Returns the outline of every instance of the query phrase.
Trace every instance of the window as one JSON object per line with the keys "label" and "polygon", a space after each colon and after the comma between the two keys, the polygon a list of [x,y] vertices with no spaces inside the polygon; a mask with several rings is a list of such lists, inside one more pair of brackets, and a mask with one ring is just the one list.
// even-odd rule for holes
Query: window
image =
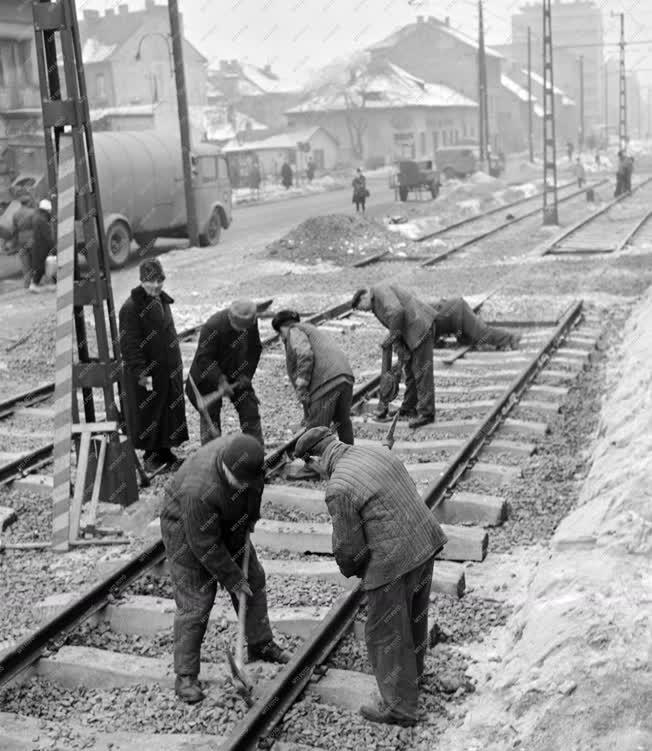
{"label": "window", "polygon": [[425,132],[421,132],[420,135],[420,151],[422,155],[425,155],[426,151],[426,136]]}
{"label": "window", "polygon": [[447,146],[448,144],[448,134],[446,130],[443,130],[442,133],[442,142],[443,146]]}
{"label": "window", "polygon": [[432,135],[433,143],[433,152],[437,152],[439,145],[439,136],[438,132],[434,131],[433,131]]}
{"label": "window", "polygon": [[324,150],[322,149],[313,149],[313,160],[314,164],[317,169],[324,169],[325,165]]}
{"label": "window", "polygon": [[199,158],[200,174],[202,183],[209,183],[217,181],[217,161],[216,157],[207,156]]}
{"label": "window", "polygon": [[103,73],[101,73],[96,75],[96,95],[98,99],[106,99],[106,88],[105,77]]}
{"label": "window", "polygon": [[227,161],[224,157],[220,156],[217,160],[218,179],[223,180],[228,179],[230,176],[229,166]]}

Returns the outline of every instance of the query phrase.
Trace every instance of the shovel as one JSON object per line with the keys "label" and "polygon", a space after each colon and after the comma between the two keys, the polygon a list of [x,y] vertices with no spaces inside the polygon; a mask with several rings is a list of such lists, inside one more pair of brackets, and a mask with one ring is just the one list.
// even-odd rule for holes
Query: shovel
{"label": "shovel", "polygon": [[[254,702],[252,697],[253,687],[244,670],[243,663],[243,655],[247,596],[244,592],[240,592],[238,596],[238,628],[235,659],[229,647],[227,650],[227,657],[231,670],[232,675],[237,692],[241,695],[248,707],[253,706]],[[249,532],[246,533],[242,570],[246,581],[248,574],[250,551]]]}

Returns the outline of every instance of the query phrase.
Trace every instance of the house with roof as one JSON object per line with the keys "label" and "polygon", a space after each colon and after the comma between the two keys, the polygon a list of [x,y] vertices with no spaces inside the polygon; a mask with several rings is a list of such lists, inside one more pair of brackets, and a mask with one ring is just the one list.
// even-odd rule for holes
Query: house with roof
{"label": "house with roof", "polygon": [[299,102],[302,97],[302,87],[298,82],[282,78],[274,72],[269,64],[262,67],[236,60],[221,60],[209,66],[208,73],[209,84],[212,90],[219,93],[233,106],[246,115],[273,128],[282,128],[286,126],[284,112]]}
{"label": "house with roof", "polygon": [[[113,8],[107,8],[102,16],[99,11],[84,9],[79,27],[90,109],[102,109],[149,106],[158,105],[159,113],[166,109],[176,113],[176,94],[168,10],[167,5],[157,5],[154,0],[146,0],[144,9],[131,11],[126,3]],[[184,38],[183,50],[186,84],[189,106],[207,105],[207,59]]]}
{"label": "house with roof", "polygon": [[363,161],[370,167],[390,163],[399,158],[416,159],[433,158],[435,150],[442,146],[456,143],[465,138],[477,138],[477,105],[474,100],[445,85],[429,83],[412,75],[397,65],[384,59],[371,59],[365,64],[343,71],[343,79],[329,81],[312,96],[286,112],[289,126],[297,128],[319,125],[334,135],[339,143],[339,161],[348,164]]}
{"label": "house with roof", "polygon": [[256,162],[260,169],[263,179],[279,180],[282,163],[286,161],[292,166],[294,172],[303,174],[309,162],[313,163],[317,170],[330,170],[336,166],[339,156],[337,139],[329,132],[321,126],[312,126],[301,129],[289,130],[263,138],[251,140],[234,139],[221,148],[229,163],[232,181],[235,187],[247,186],[250,167]]}

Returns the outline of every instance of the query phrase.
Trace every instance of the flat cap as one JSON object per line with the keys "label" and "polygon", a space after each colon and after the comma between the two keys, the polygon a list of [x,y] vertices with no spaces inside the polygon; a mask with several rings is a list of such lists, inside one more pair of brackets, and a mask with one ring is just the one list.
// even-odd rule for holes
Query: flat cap
{"label": "flat cap", "polygon": [[299,458],[314,455],[321,455],[325,449],[327,445],[337,439],[330,428],[326,427],[316,427],[308,430],[299,438],[295,446],[294,455]]}
{"label": "flat cap", "polygon": [[286,309],[278,312],[272,319],[272,327],[276,332],[280,332],[280,327],[287,324],[300,322],[300,316],[298,312],[290,309]]}
{"label": "flat cap", "polygon": [[165,279],[163,268],[159,260],[155,258],[142,261],[139,267],[140,276],[140,280],[145,282],[152,281],[161,281]]}
{"label": "flat cap", "polygon": [[255,323],[257,316],[257,305],[251,300],[236,300],[230,306],[228,312],[229,321],[234,329],[242,331],[250,327]]}
{"label": "flat cap", "polygon": [[222,460],[226,466],[239,481],[245,483],[251,483],[262,478],[264,459],[264,451],[262,445],[252,436],[245,434],[235,434],[229,441],[223,452]]}

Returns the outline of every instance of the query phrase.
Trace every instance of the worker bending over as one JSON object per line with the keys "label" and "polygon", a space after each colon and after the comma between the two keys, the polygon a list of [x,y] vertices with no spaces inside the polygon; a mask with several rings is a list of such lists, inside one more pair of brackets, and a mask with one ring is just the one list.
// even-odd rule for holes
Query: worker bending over
{"label": "worker bending over", "polygon": [[501,349],[518,349],[520,342],[520,337],[502,328],[488,326],[463,298],[440,299],[431,304],[436,313],[434,322],[436,339],[448,335],[454,335],[460,344],[478,346],[486,345]]}
{"label": "worker bending over", "polygon": [[419,689],[428,641],[427,617],[434,558],[447,541],[441,528],[421,498],[403,463],[384,448],[364,448],[347,445],[337,440],[328,428],[321,427],[308,430],[296,443],[295,455],[302,458],[309,456],[320,457],[321,468],[328,477],[325,500],[333,525],[333,553],[341,573],[346,577],[359,576],[367,595],[368,611],[365,633],[366,646],[382,699],[381,705],[363,705],[359,711],[367,719],[374,722],[411,726],[416,723]]}
{"label": "worker bending over", "polygon": [[177,696],[188,703],[200,702],[204,697],[198,680],[201,646],[216,595],[218,582],[229,591],[236,613],[239,592],[244,591],[248,597],[245,629],[249,659],[286,663],[290,656],[275,643],[269,622],[265,584],[265,574],[252,546],[250,550],[248,577],[244,578],[241,567],[247,530],[251,531],[260,516],[260,504],[264,479],[263,469],[264,455],[262,445],[252,436],[237,433],[208,442],[184,462],[166,487],[161,515],[161,533],[167,554],[177,610],[174,619],[174,670],[176,675],[175,690]]}

